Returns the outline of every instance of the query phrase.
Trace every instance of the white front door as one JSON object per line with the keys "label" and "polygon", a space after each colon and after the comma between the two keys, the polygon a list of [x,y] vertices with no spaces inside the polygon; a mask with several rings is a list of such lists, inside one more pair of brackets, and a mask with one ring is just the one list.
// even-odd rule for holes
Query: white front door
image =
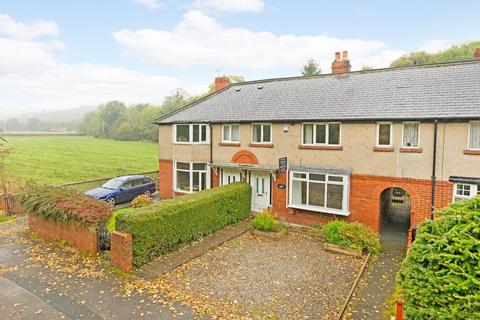
{"label": "white front door", "polygon": [[223,170],[222,185],[225,185],[236,182],[240,182],[241,180],[241,175],[239,170],[233,170],[225,169]]}
{"label": "white front door", "polygon": [[252,211],[259,212],[266,208],[270,205],[270,174],[266,173],[252,172],[251,177],[250,183],[252,187]]}

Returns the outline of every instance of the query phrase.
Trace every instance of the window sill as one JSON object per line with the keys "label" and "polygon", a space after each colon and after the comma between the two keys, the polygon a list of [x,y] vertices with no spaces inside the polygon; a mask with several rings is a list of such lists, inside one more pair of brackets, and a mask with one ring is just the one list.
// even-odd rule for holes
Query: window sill
{"label": "window sill", "polygon": [[373,151],[378,152],[394,152],[394,148],[392,147],[378,147],[378,146],[373,148]]}
{"label": "window sill", "polygon": [[211,143],[207,142],[173,142],[174,145],[208,145]]}
{"label": "window sill", "polygon": [[240,147],[241,144],[238,142],[221,142],[220,141],[219,146],[225,146],[236,147]]}
{"label": "window sill", "polygon": [[343,150],[343,146],[335,146],[321,145],[317,146],[313,145],[299,145],[298,148],[301,149],[305,149],[322,150]]}
{"label": "window sill", "polygon": [[312,206],[294,205],[289,205],[288,208],[290,208],[302,210],[315,212],[329,214],[345,216],[349,216],[350,214],[350,212],[346,212],[338,210],[325,208],[317,208]]}
{"label": "window sill", "polygon": [[182,191],[174,190],[175,195],[186,195],[191,193],[192,192]]}
{"label": "window sill", "polygon": [[400,148],[400,150],[399,151],[403,153],[422,153],[423,151],[423,149],[421,148]]}
{"label": "window sill", "polygon": [[261,144],[263,143],[250,143],[249,146],[250,147],[267,148],[273,148],[273,144],[269,143]]}
{"label": "window sill", "polygon": [[464,154],[469,155],[480,155],[480,150],[470,149],[465,149],[463,152]]}

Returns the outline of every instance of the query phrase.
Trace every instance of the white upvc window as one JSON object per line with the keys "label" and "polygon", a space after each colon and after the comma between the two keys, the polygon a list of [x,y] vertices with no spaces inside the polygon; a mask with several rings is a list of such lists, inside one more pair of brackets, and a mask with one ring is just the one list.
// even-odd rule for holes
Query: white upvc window
{"label": "white upvc window", "polygon": [[337,122],[330,123],[302,123],[302,145],[328,145],[339,146],[341,143],[341,124]]}
{"label": "white upvc window", "polygon": [[231,143],[236,143],[240,142],[240,125],[238,124],[226,124],[222,125],[222,142]]}
{"label": "white upvc window", "polygon": [[178,192],[185,192],[189,193],[204,190],[210,188],[209,169],[207,163],[193,162],[175,162],[174,171],[174,190]]}
{"label": "white upvc window", "polygon": [[381,147],[392,147],[393,135],[393,127],[391,122],[378,122],[376,128],[376,146]]}
{"label": "white upvc window", "polygon": [[252,143],[257,144],[271,144],[272,142],[272,125],[268,123],[255,123],[257,124],[252,124],[252,128],[251,139]]}
{"label": "white upvc window", "polygon": [[328,174],[290,171],[289,202],[289,207],[297,208],[307,210],[334,214],[346,216],[349,215],[348,204],[349,175]]}
{"label": "white upvc window", "polygon": [[205,144],[209,143],[209,126],[206,124],[175,124],[173,127],[173,143],[180,144]]}
{"label": "white upvc window", "polygon": [[480,150],[480,121],[471,121],[469,125],[468,144],[468,149],[475,150]]}
{"label": "white upvc window", "polygon": [[454,202],[458,201],[467,200],[472,198],[478,195],[480,195],[480,189],[479,185],[475,184],[457,183],[455,183],[454,186],[453,200]]}
{"label": "white upvc window", "polygon": [[403,124],[402,135],[402,147],[405,148],[419,148],[420,136],[420,122],[404,122]]}

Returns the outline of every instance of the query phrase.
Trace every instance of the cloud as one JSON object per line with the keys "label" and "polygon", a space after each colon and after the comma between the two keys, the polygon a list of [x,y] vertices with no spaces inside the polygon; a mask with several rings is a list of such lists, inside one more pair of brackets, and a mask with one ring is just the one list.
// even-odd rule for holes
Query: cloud
{"label": "cloud", "polygon": [[15,21],[11,16],[4,14],[0,13],[0,34],[3,34],[10,38],[28,40],[37,38],[43,36],[56,36],[59,34],[59,30],[57,24],[52,21],[41,20],[29,23],[23,23]]}
{"label": "cloud", "polygon": [[212,18],[199,11],[194,10],[186,13],[180,22],[172,31],[164,30],[146,29],[134,30],[124,29],[114,33],[115,39],[124,49],[128,55],[146,61],[178,68],[200,67],[231,72],[240,70],[266,70],[275,68],[292,67],[298,68],[309,59],[313,58],[319,61],[324,71],[330,70],[330,66],[334,51],[349,50],[351,54],[353,67],[358,69],[363,65],[368,64],[375,67],[381,67],[388,66],[392,60],[402,55],[404,51],[396,51],[388,48],[384,42],[358,39],[344,39],[323,35],[300,36],[292,35],[277,35],[270,32],[258,32],[243,28],[229,28],[225,27]]}
{"label": "cloud", "polygon": [[259,12],[263,10],[264,6],[264,2],[261,0],[208,0],[195,0],[191,7],[203,9],[211,9],[220,11],[231,12]]}
{"label": "cloud", "polygon": [[151,10],[162,10],[166,8],[166,4],[164,2],[160,2],[157,0],[133,0],[133,2],[140,4],[146,7]]}
{"label": "cloud", "polygon": [[438,39],[434,39],[434,40],[429,41],[423,45],[420,49],[421,50],[431,54],[434,53],[444,50],[451,46],[451,42],[447,40]]}

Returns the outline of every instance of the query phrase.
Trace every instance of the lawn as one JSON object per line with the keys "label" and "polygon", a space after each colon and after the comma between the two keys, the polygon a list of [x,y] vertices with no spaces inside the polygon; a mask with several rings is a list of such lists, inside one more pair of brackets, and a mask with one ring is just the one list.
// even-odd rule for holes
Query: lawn
{"label": "lawn", "polygon": [[158,170],[158,144],[150,142],[134,142],[118,141],[81,136],[55,137],[7,137],[8,143],[14,150],[7,163],[8,172],[24,181],[30,180],[50,184],[61,184],[114,176],[123,174],[144,172]]}

